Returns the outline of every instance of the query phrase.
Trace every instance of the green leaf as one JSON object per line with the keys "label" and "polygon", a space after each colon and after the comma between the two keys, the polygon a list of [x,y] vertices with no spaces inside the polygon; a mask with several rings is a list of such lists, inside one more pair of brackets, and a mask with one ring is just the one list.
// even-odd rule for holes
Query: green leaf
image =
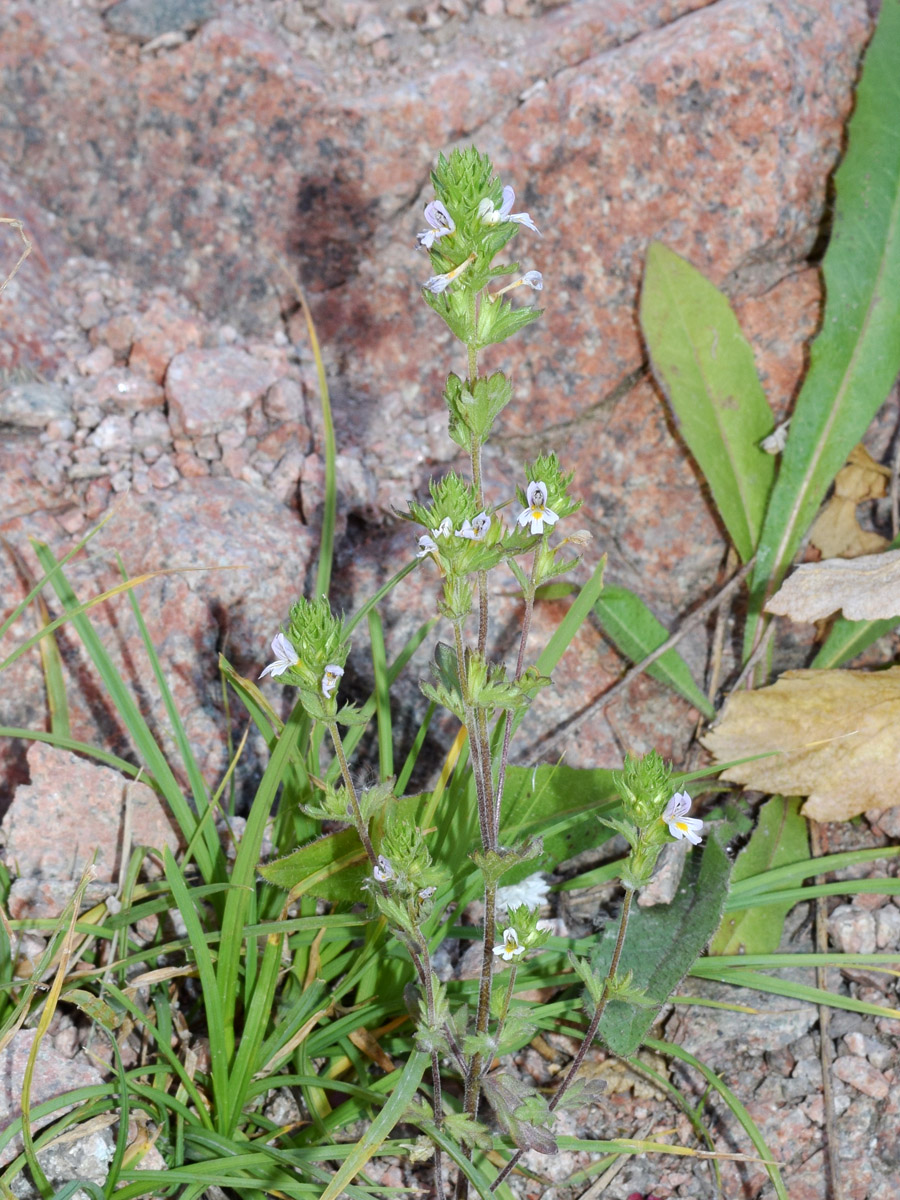
{"label": "green leaf", "polygon": [[[618,1000],[610,1000],[599,1026],[599,1035],[618,1057],[629,1057],[637,1051],[665,1002],[694,964],[719,924],[727,895],[731,865],[725,846],[732,829],[727,823],[712,825],[703,855],[691,854],[674,900],[669,905],[632,909],[618,970],[619,977],[632,971],[634,986],[643,989],[652,1006],[630,1005]],[[618,933],[618,922],[613,922],[604,932],[603,938],[592,958],[592,970],[604,976],[608,970]]]}
{"label": "green leaf", "polygon": [[266,881],[292,892],[296,897],[307,895],[330,900],[359,899],[361,886],[368,873],[368,859],[355,829],[348,829],[326,835],[281,858],[260,866],[258,871]]}
{"label": "green leaf", "polygon": [[640,319],[655,378],[668,400],[680,432],[708,482],[719,513],[743,562],[747,562],[756,547],[774,477],[774,458],[760,449],[758,444],[773,428],[773,419],[756,371],[752,350],[743,335],[728,301],[697,269],[661,243],[655,241],[648,249],[640,306]]}
{"label": "green leaf", "polygon": [[[529,838],[540,837],[543,842],[543,858],[555,866],[583,850],[599,846],[612,837],[612,832],[601,825],[597,817],[612,813],[617,790],[613,771],[605,769],[583,769],[557,764],[534,768],[508,767],[504,791],[501,842],[506,845],[516,845]],[[513,869],[503,879],[503,884],[512,884],[541,868],[532,860]]]}
{"label": "green leaf", "polygon": [[900,4],[892,0],[883,4],[878,26],[868,48],[848,130],[848,149],[835,175],[835,209],[833,231],[822,265],[826,299],[820,333],[812,344],[809,370],[796,402],[790,431],[760,541],[753,585],[757,605],[768,587],[781,580],[830,483],[870,423],[900,370],[900,123],[890,117],[900,109],[900,74],[897,70],[897,47],[900,42]]}
{"label": "green leaf", "polygon": [[[635,663],[640,662],[668,639],[669,633],[637,595],[623,587],[607,586],[594,606],[594,610],[603,631],[621,653]],[[647,668],[647,674],[670,687],[710,719],[715,716],[715,709],[695,682],[686,663],[673,647]]]}
{"label": "green leaf", "polygon": [[896,617],[869,621],[863,620],[852,621],[840,616],[835,621],[825,641],[810,665],[813,668],[827,669],[840,667],[860,654],[881,637],[889,633],[898,626],[898,621]]}
{"label": "green leaf", "polygon": [[[800,814],[802,799],[773,796],[761,807],[757,827],[736,861],[732,882],[754,877],[772,868],[809,860],[807,821]],[[710,947],[710,954],[762,954],[774,952],[779,945],[785,917],[796,901],[790,899],[781,906],[751,907],[726,913]]]}
{"label": "green leaf", "polygon": [[[362,885],[372,875],[369,862],[356,830],[351,828],[325,835],[283,857],[259,866],[259,874],[270,883],[292,892],[296,898],[306,895],[333,901],[359,901],[363,895]],[[401,798],[388,807],[395,819],[415,821],[420,809],[427,801],[427,795],[417,794]],[[375,828],[371,831],[376,851],[380,849],[380,841]]]}

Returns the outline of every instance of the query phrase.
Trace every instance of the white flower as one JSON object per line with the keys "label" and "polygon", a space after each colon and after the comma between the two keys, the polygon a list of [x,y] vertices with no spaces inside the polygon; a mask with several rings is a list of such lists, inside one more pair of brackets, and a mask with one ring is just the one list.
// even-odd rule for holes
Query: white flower
{"label": "white flower", "polygon": [[447,290],[450,284],[468,268],[475,261],[476,255],[474,251],[469,257],[449,272],[430,277],[422,286],[434,294],[440,294]]}
{"label": "white flower", "polygon": [[442,202],[436,200],[425,206],[424,217],[430,228],[417,234],[417,242],[421,246],[429,250],[437,240],[455,232],[455,223]]}
{"label": "white flower", "polygon": [[437,889],[433,885],[420,890],[418,893],[418,899],[423,902],[430,900],[435,894]]}
{"label": "white flower", "polygon": [[700,845],[703,826],[702,820],[686,816],[693,802],[687,792],[676,792],[669,801],[661,819],[667,824],[670,834],[675,838],[680,840],[685,838],[695,845]]}
{"label": "white flower", "polygon": [[437,553],[438,549],[436,542],[429,535],[425,534],[418,538],[418,544],[420,548],[415,556],[418,558],[423,558],[429,554]]}
{"label": "white flower", "polygon": [[521,282],[534,290],[539,291],[543,289],[543,278],[541,272],[534,270],[529,270],[523,276]]}
{"label": "white flower", "polygon": [[300,660],[295,648],[285,634],[280,632],[276,635],[271,644],[271,649],[275,656],[275,661],[266,666],[258,678],[262,678],[269,675],[276,678],[295,666]]}
{"label": "white flower", "polygon": [[524,525],[530,523],[530,534],[543,534],[545,523],[551,527],[559,520],[559,516],[547,506],[547,489],[543,481],[531,481],[528,486],[526,493],[527,505],[517,518],[517,524]]}
{"label": "white flower", "polygon": [[434,538],[443,537],[449,537],[453,532],[452,521],[449,516],[445,516],[441,521],[436,529],[431,530]]}
{"label": "white flower", "polygon": [[533,909],[540,908],[549,894],[550,886],[542,872],[536,872],[517,883],[498,888],[496,899],[498,906],[506,911],[524,904]]}
{"label": "white flower", "polygon": [[321,689],[322,693],[326,698],[331,699],[339,680],[344,674],[344,669],[338,665],[330,664],[325,667],[321,683]]}
{"label": "white flower", "polygon": [[539,231],[528,213],[512,213],[511,210],[515,197],[514,189],[509,186],[503,187],[501,207],[498,211],[490,197],[483,198],[479,205],[478,215],[484,224],[493,225],[508,222],[513,222],[525,226],[539,235]]}
{"label": "white flower", "polygon": [[434,294],[440,294],[446,291],[452,281],[452,273],[446,273],[430,277],[423,285],[424,289],[428,290]]}
{"label": "white flower", "polygon": [[504,961],[509,962],[525,951],[525,947],[519,944],[517,933],[514,928],[509,927],[504,930],[502,943],[493,948],[493,953],[500,956]]}
{"label": "white flower", "polygon": [[373,875],[376,880],[381,883],[386,883],[394,878],[394,871],[388,859],[382,855],[378,855],[375,866],[373,868]]}
{"label": "white flower", "polygon": [[466,517],[461,528],[455,532],[454,536],[472,540],[482,540],[490,527],[491,518],[483,511],[471,520]]}

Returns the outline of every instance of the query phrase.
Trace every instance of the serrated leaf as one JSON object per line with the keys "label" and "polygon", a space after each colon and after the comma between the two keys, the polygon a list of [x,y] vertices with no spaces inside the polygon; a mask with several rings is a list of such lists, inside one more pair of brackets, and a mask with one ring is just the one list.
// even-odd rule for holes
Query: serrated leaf
{"label": "serrated leaf", "polygon": [[[726,842],[731,833],[731,827],[725,822],[712,825],[702,854],[691,854],[672,904],[632,909],[618,972],[620,976],[632,971],[634,985],[643,989],[652,1007],[632,1005],[611,999],[600,1022],[599,1035],[615,1055],[627,1058],[637,1051],[662,1006],[701,954],[720,922],[727,895],[732,864],[726,852]],[[611,961],[618,930],[617,922],[611,922],[592,958],[592,970],[605,976]]]}
{"label": "serrated leaf", "polygon": [[886,115],[900,111],[900,74],[897,70],[897,47],[900,42],[900,2],[886,0],[866,55],[847,135],[847,151],[835,175],[835,206],[833,230],[822,264],[825,300],[821,331],[811,346],[809,370],[796,402],[790,430],[759,545],[752,587],[758,606],[770,581],[780,582],[829,485],[880,407],[900,369],[900,124]]}
{"label": "serrated leaf", "polygon": [[[639,597],[626,588],[607,585],[593,608],[604,633],[623,654],[634,663],[640,662],[668,639],[669,633]],[[686,663],[675,648],[669,650],[647,668],[647,674],[670,687],[710,719],[715,716],[715,709],[695,682]]]}
{"label": "serrated leaf", "polygon": [[687,261],[657,241],[648,250],[640,304],[640,320],[656,380],[666,396],[682,436],[708,482],[718,511],[743,562],[751,557],[759,537],[774,476],[774,459],[759,448],[759,442],[772,430],[774,422],[757,374],[752,353],[726,297]]}
{"label": "serrated leaf", "polygon": [[[773,868],[807,860],[809,856],[807,821],[800,814],[801,799],[772,796],[760,809],[758,823],[749,841],[737,858],[732,876],[732,883],[761,874]],[[783,906],[767,905],[763,908],[752,907],[727,913],[710,945],[709,954],[721,955],[774,953],[778,947],[786,915],[796,903],[792,899]]]}

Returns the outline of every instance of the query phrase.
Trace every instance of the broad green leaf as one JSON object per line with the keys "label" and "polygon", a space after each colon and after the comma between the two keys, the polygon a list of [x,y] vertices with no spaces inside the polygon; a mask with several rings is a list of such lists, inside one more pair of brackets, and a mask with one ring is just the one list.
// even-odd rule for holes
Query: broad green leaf
{"label": "broad green leaf", "polygon": [[717,508],[742,561],[746,562],[756,548],[774,476],[774,459],[759,448],[759,442],[772,431],[773,419],[756,371],[752,350],[743,335],[728,301],[694,266],[657,241],[648,250],[640,306],[640,319],[655,378],[670,404],[678,428],[709,484]]}
{"label": "broad green leaf", "polygon": [[[798,812],[803,799],[772,796],[760,809],[758,825],[737,859],[732,878],[733,882],[757,876],[770,869],[809,859],[807,822]],[[710,947],[710,953],[716,955],[773,953],[779,945],[785,917],[796,901],[791,900],[778,907],[768,906],[760,908],[754,906],[726,913]]]}
{"label": "broad green leaf", "polygon": [[822,267],[826,296],[821,330],[811,347],[809,370],[796,402],[790,431],[760,541],[753,581],[755,604],[759,606],[767,589],[781,580],[829,485],[883,402],[900,369],[900,123],[891,116],[900,110],[900,74],[897,70],[897,48],[900,43],[900,4],[893,0],[882,5],[878,27],[868,48],[849,126],[847,151],[835,175],[835,208],[833,229]]}
{"label": "broad green leaf", "polygon": [[[365,894],[362,890],[364,882],[371,877],[371,868],[364,848],[355,829],[351,828],[323,836],[283,857],[259,866],[258,871],[268,882],[292,892],[295,898],[306,895],[333,901],[358,901]],[[427,801],[427,795],[420,794],[401,798],[397,802],[401,815],[414,821]],[[376,851],[380,848],[378,834],[374,823],[371,832]],[[439,847],[429,846],[436,857]]]}
{"label": "broad green leaf", "polygon": [[[640,662],[668,639],[669,633],[639,597],[624,587],[606,586],[593,609],[604,633],[622,653],[634,663]],[[647,674],[670,687],[710,719],[715,716],[715,709],[695,682],[686,663],[680,654],[673,647],[647,668]]]}
{"label": "broad green leaf", "polygon": [[286,856],[260,866],[259,872],[268,882],[292,892],[295,897],[310,895],[329,900],[343,900],[360,899],[362,882],[370,872],[365,851],[355,830],[347,829],[323,836]]}
{"label": "broad green leaf", "polygon": [[557,764],[534,768],[512,767],[508,768],[503,803],[504,818],[501,825],[501,841],[509,846],[539,835],[543,840],[543,859],[533,860],[503,876],[502,883],[509,884],[540,869],[543,860],[558,865],[582,850],[600,846],[615,834],[599,822],[598,815],[609,815],[610,803],[618,796],[613,772],[606,769],[583,769]]}
{"label": "broad green leaf", "polygon": [[[730,825],[724,823],[712,825],[703,854],[691,853],[675,898],[671,904],[644,908],[633,907],[627,930],[618,972],[620,978],[631,970],[634,986],[645,989],[649,1007],[641,1007],[618,1000],[610,1000],[599,1026],[599,1035],[618,1057],[629,1057],[637,1051],[665,1002],[691,968],[719,925],[727,896],[731,865],[725,844],[731,832]],[[618,932],[618,921],[613,921],[606,929],[592,959],[592,968],[601,975],[609,969]]]}

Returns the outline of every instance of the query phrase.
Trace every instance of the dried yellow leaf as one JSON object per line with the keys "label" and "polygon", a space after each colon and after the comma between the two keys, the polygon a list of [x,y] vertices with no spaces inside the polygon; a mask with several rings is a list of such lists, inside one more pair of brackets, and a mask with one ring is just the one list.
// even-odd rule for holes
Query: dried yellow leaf
{"label": "dried yellow leaf", "polygon": [[848,457],[847,464],[836,475],[833,495],[814,522],[810,535],[810,543],[817,548],[825,559],[840,557],[849,558],[876,553],[889,543],[879,534],[863,530],[857,521],[856,506],[865,501],[881,498],[886,494],[890,471],[874,460],[862,445],[857,445]]}
{"label": "dried yellow leaf", "polygon": [[720,722],[702,741],[719,763],[778,751],[772,756],[729,768],[721,778],[765,793],[808,796],[802,814],[818,821],[847,820],[866,810],[891,808],[900,802],[900,666],[880,671],[800,670],[786,672],[772,687],[733,694],[725,704]]}
{"label": "dried yellow leaf", "polygon": [[848,620],[879,620],[900,615],[900,549],[849,559],[835,559],[800,565],[767,604],[766,612],[787,616],[797,622],[814,622],[841,610]]}

